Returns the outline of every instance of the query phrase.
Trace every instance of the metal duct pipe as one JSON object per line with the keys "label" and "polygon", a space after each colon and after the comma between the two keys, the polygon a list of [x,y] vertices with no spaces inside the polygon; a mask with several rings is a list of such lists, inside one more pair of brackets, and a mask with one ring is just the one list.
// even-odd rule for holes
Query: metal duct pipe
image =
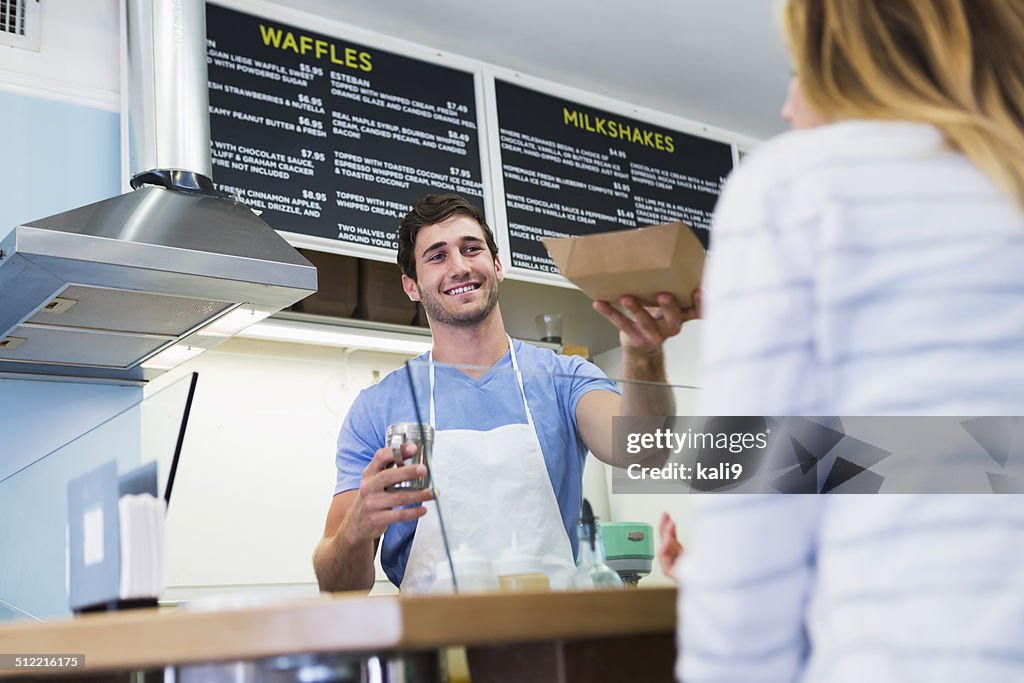
{"label": "metal duct pipe", "polygon": [[150,183],[172,188],[212,191],[207,77],[205,0],[125,0],[128,63],[127,68],[129,163],[132,187]]}

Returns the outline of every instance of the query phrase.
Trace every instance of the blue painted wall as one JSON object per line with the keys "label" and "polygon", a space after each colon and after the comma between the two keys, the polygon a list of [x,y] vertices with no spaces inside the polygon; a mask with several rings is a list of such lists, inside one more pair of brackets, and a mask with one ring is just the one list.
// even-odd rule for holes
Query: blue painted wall
{"label": "blue painted wall", "polygon": [[0,92],[0,122],[6,134],[0,165],[0,184],[3,200],[0,204],[0,237],[4,236],[18,223],[47,216],[120,193],[120,159],[119,114],[112,112],[8,93]]}
{"label": "blue painted wall", "polygon": [[[138,410],[133,408],[69,447],[43,458],[49,453],[91,427],[137,403],[142,397],[142,388],[0,378],[0,607],[5,603],[42,618],[68,614],[64,559],[67,481],[107,460],[116,459],[122,472],[140,463]],[[0,238],[18,224],[112,196],[120,192],[120,168],[119,117],[117,113],[0,91],[0,129],[6,131],[5,148],[0,154]],[[9,609],[0,609],[0,619],[17,614]]]}

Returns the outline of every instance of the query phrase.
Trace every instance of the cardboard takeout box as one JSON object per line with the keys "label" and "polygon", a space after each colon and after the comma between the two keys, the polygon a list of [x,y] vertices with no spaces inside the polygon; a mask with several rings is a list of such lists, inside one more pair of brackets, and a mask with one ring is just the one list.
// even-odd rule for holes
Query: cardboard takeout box
{"label": "cardboard takeout box", "polygon": [[692,291],[700,286],[706,252],[699,239],[685,223],[675,222],[662,225],[567,238],[543,238],[543,243],[563,275],[591,298],[617,304],[621,295],[634,295],[643,305],[656,306],[657,293],[666,292],[674,294],[682,308],[692,305]]}

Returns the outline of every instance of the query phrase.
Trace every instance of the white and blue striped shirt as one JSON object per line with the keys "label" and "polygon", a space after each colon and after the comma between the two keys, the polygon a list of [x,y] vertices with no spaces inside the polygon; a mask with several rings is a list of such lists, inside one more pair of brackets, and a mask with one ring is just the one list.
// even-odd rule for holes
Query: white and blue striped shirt
{"label": "white and blue striped shirt", "polygon": [[[705,287],[705,323],[702,413],[708,415],[1024,415],[1024,212],[961,155],[948,149],[936,129],[921,124],[853,121],[785,135],[757,149],[731,177],[717,207]],[[698,500],[694,532],[681,568],[681,656],[677,674],[686,681],[1024,681],[1024,496],[718,496]]]}

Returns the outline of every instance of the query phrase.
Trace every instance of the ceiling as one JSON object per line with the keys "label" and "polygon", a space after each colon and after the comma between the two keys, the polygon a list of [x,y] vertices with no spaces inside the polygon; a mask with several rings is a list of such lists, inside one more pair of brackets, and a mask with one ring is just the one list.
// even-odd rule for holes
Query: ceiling
{"label": "ceiling", "polygon": [[520,0],[514,3],[491,0],[276,0],[279,4],[458,55],[471,58],[627,102],[762,139],[785,130],[778,114],[791,70],[776,19],[778,0]]}

